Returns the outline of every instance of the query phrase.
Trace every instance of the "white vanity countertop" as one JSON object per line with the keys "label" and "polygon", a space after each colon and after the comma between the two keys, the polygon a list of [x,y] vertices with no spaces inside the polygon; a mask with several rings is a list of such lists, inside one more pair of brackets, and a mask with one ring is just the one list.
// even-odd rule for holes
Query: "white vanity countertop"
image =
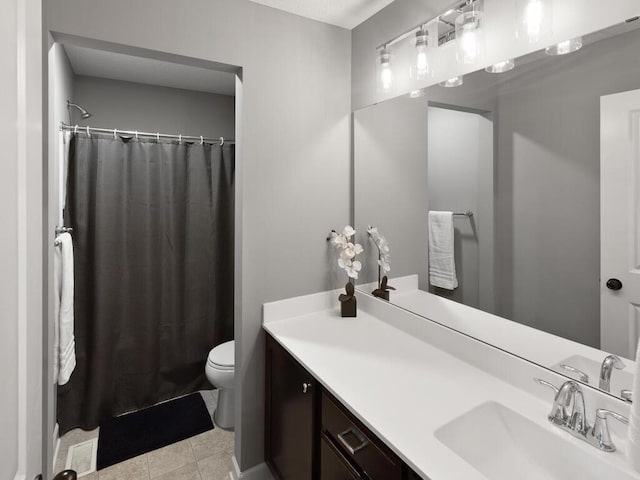
{"label": "white vanity countertop", "polygon": [[[338,309],[325,310],[291,317],[295,303],[285,308],[284,320],[271,313],[271,304],[281,311],[283,301],[265,305],[265,329],[323,385],[423,478],[433,480],[463,479],[469,480],[486,478],[436,439],[434,434],[442,426],[485,402],[496,401],[532,420],[540,419],[539,425],[556,435],[568,435],[545,421],[551,406],[551,397],[545,402],[431,345],[360,310],[357,318],[341,318]],[[613,464],[624,461],[619,451],[609,455]],[[575,440],[587,452],[594,447]]]}

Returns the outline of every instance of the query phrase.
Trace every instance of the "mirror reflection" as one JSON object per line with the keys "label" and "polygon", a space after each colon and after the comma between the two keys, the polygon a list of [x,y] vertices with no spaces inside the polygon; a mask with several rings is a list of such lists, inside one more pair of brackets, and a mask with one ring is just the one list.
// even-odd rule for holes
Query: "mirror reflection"
{"label": "mirror reflection", "polygon": [[[391,302],[556,371],[629,400],[636,347],[640,333],[640,238],[637,184],[640,179],[640,122],[637,114],[640,104],[639,22],[635,21],[584,37],[582,49],[563,55],[544,50],[465,76],[459,81],[439,85],[360,110],[354,113],[354,180],[356,229],[366,250],[358,289],[367,293],[378,290],[385,272],[395,290],[383,289]],[[370,226],[388,240],[390,272],[380,269],[374,238],[364,238]]]}

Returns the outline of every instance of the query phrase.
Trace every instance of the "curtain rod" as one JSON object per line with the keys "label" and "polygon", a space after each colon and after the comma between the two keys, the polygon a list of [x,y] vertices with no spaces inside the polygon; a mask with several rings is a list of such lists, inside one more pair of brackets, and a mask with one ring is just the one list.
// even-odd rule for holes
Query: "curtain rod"
{"label": "curtain rod", "polygon": [[121,134],[139,137],[140,136],[161,139],[159,138],[172,139],[180,141],[191,141],[203,143],[220,143],[221,147],[224,143],[235,144],[235,140],[231,139],[226,139],[222,137],[216,138],[211,138],[200,136],[193,136],[177,134],[167,134],[144,132],[133,131],[92,127],[87,126],[69,125],[61,122],[60,130],[65,131],[71,131],[75,133],[80,132],[84,132],[88,134],[92,133],[99,133],[110,134],[114,136]]}

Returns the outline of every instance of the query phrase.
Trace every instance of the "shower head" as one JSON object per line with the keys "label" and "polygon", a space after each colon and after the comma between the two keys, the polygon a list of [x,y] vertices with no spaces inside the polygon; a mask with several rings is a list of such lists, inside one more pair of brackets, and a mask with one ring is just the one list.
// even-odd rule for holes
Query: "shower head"
{"label": "shower head", "polygon": [[79,110],[81,114],[81,119],[86,119],[92,116],[93,115],[86,110],[86,109],[79,105],[74,103],[71,103],[68,99],[67,104],[67,108],[73,107]]}

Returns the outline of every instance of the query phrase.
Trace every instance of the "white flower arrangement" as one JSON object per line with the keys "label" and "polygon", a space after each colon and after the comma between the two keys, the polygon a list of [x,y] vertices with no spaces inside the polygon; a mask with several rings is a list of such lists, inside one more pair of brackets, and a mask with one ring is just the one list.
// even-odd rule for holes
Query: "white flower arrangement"
{"label": "white flower arrangement", "polygon": [[367,232],[373,240],[378,250],[379,254],[378,265],[386,275],[391,270],[390,261],[390,250],[389,245],[386,239],[383,235],[379,233],[376,227],[368,226]]}
{"label": "white flower arrangement", "polygon": [[361,262],[355,259],[356,256],[364,251],[363,247],[358,243],[354,243],[350,240],[356,233],[352,226],[346,226],[341,234],[334,231],[331,232],[330,242],[338,249],[341,250],[338,262],[338,266],[346,271],[349,278],[358,279],[358,273],[362,267]]}

